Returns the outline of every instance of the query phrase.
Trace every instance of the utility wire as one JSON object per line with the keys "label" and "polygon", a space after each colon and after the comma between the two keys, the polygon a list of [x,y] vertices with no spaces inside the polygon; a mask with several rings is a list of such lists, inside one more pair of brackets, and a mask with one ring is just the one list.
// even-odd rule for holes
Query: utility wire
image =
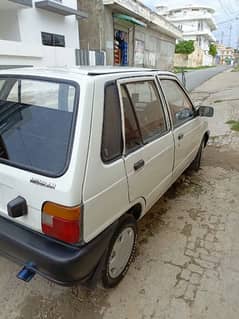
{"label": "utility wire", "polygon": [[224,7],[224,4],[222,0],[218,0],[219,3],[225,14],[229,17],[231,17],[231,15],[226,7]]}

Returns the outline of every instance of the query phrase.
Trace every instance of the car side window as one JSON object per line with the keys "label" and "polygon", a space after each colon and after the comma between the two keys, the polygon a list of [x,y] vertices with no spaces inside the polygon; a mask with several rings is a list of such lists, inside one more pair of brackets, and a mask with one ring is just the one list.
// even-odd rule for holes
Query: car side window
{"label": "car side window", "polygon": [[133,151],[137,149],[141,146],[143,145],[143,144],[137,121],[132,106],[127,90],[124,86],[121,86],[121,90],[124,113],[125,131],[125,136],[126,152],[128,153]]}
{"label": "car side window", "polygon": [[102,143],[101,150],[101,157],[104,162],[110,162],[117,159],[122,156],[123,148],[122,133],[121,114],[119,97],[117,87],[115,83],[109,83],[105,88],[104,114],[103,123]]}
{"label": "car side window", "polygon": [[194,113],[192,104],[188,98],[183,90],[175,80],[163,79],[162,78],[161,82],[164,93],[170,109],[174,126],[178,126],[183,123],[189,119],[193,117]]}
{"label": "car side window", "polygon": [[162,135],[167,131],[167,127],[162,103],[160,99],[158,91],[154,81],[152,80],[148,80],[146,81],[142,81],[125,84],[127,89],[135,111],[138,121],[142,135],[144,143],[146,143]]}

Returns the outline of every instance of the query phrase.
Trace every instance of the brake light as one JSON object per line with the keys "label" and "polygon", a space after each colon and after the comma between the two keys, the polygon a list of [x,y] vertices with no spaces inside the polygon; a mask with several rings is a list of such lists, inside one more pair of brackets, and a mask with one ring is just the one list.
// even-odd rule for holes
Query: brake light
{"label": "brake light", "polygon": [[43,206],[42,211],[42,230],[45,234],[68,243],[77,243],[80,238],[80,206],[72,207],[68,207],[64,206],[54,203],[50,202],[46,202]]}

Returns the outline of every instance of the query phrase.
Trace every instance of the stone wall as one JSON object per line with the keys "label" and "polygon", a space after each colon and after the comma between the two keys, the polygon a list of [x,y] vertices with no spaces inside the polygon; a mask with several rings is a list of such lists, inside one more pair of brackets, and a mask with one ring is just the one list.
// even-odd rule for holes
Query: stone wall
{"label": "stone wall", "polygon": [[195,50],[192,54],[188,55],[182,54],[175,54],[174,59],[174,66],[179,67],[196,67],[204,65],[204,51],[196,46]]}

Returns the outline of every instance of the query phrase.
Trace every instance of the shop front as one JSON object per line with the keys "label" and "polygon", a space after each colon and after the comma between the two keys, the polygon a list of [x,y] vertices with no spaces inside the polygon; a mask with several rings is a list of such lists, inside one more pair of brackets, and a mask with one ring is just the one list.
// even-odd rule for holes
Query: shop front
{"label": "shop front", "polygon": [[114,39],[114,65],[120,66],[126,66],[134,64],[134,59],[135,41],[134,37],[135,31],[135,25],[145,27],[146,25],[142,22],[130,16],[123,14],[117,13],[113,13],[113,17]]}

